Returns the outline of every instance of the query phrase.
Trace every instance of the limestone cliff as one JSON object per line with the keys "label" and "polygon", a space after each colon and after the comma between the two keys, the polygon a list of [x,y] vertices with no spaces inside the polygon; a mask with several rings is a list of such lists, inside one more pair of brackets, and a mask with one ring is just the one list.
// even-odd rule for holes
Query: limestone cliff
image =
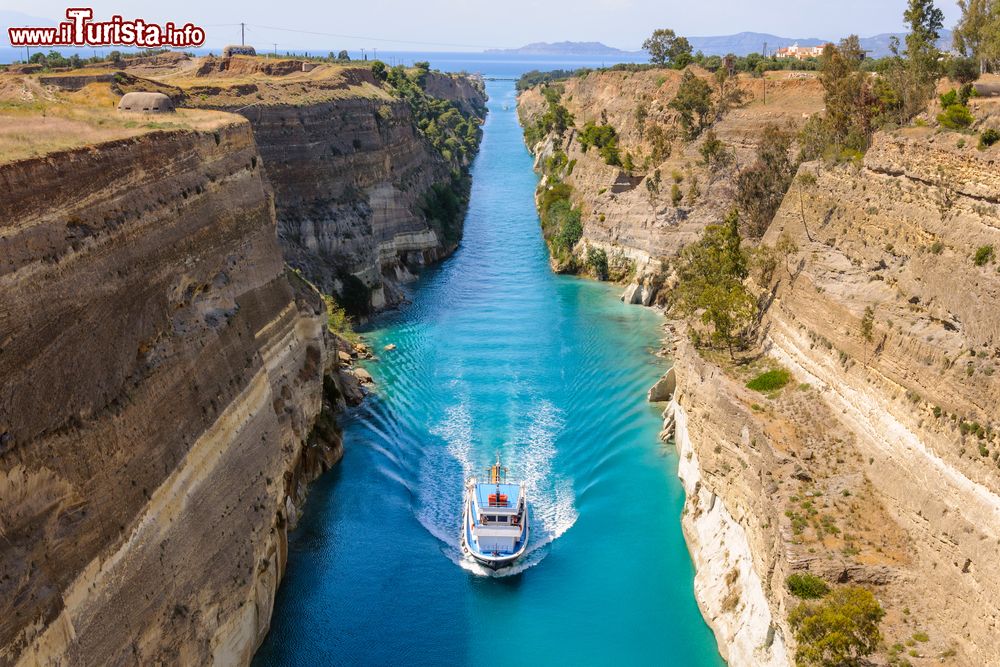
{"label": "limestone cliff", "polygon": [[[784,233],[799,247],[784,269],[766,318],[765,357],[746,369],[700,354],[681,336],[674,352],[677,389],[666,415],[675,425],[688,499],[683,523],[699,573],[696,582],[702,607],[734,664],[757,664],[774,656],[760,653],[760,646],[795,645],[784,618],[796,603],[783,583],[791,572],[809,571],[835,583],[858,582],[873,589],[886,611],[882,660],[905,651],[955,665],[993,664],[1000,659],[995,638],[1000,620],[1000,586],[995,565],[1000,526],[1000,488],[996,366],[1000,353],[995,304],[1000,300],[1000,274],[987,248],[1000,246],[1000,201],[995,165],[997,150],[977,151],[956,134],[914,129],[878,134],[862,165],[802,165],[809,177],[797,180],[763,241],[773,243]],[[744,387],[746,380],[777,363],[793,372],[787,388],[765,396]],[[867,308],[874,318],[873,331],[866,337],[861,323]]]}
{"label": "limestone cliff", "polygon": [[246,664],[267,629],[275,592],[285,564],[287,527],[295,518],[305,482],[339,458],[339,435],[326,421],[312,428],[323,407],[324,371],[331,365],[322,299],[286,273],[276,236],[273,202],[249,124],[236,116],[217,114],[212,127],[151,132],[0,165],[0,337],[0,664]]}
{"label": "limestone cliff", "polygon": [[[887,593],[931,628],[932,648],[955,651],[959,664],[1000,663],[1000,644],[993,640],[1000,629],[1000,573],[997,568],[1000,539],[1000,380],[996,375],[1000,361],[1000,274],[992,248],[1000,248],[1000,181],[996,165],[998,149],[979,151],[958,134],[915,128],[892,134],[878,134],[862,165],[831,168],[809,163],[801,168],[815,175],[815,182],[788,196],[765,241],[787,232],[798,243],[797,270],[785,281],[770,312],[773,353],[802,377],[822,388],[825,400],[855,435],[855,448],[868,462],[866,473],[893,522],[908,538],[908,549],[890,573],[903,584]],[[874,322],[870,336],[865,337],[861,323],[868,308]]]}
{"label": "limestone cliff", "polygon": [[[743,90],[743,102],[724,114],[712,128],[732,152],[732,162],[722,170],[708,170],[699,152],[705,137],[689,143],[676,136],[676,112],[669,107],[681,83],[682,73],[668,68],[636,71],[597,71],[550,84],[559,91],[559,102],[573,115],[574,125],[560,138],[552,131],[530,148],[536,156],[536,169],[544,175],[542,188],[557,179],[571,186],[573,202],[582,210],[583,236],[576,250],[581,256],[588,245],[604,249],[610,258],[618,256],[634,264],[635,270],[626,279],[639,288],[629,290],[627,300],[648,305],[654,301],[660,281],[661,262],[674,256],[680,248],[699,237],[704,226],[720,219],[733,204],[733,174],[753,160],[762,129],[769,123],[795,128],[823,107],[821,86],[809,73],[771,73],[767,79],[734,78],[726,85]],[[620,157],[633,165],[629,168],[609,165],[596,149],[584,150],[579,134],[588,122],[610,125],[616,132]],[[541,85],[520,93],[517,107],[524,126],[536,122],[548,107]],[[555,172],[548,163],[557,153],[566,155]],[[707,72],[695,69],[698,75],[718,86]],[[674,201],[674,183],[681,199]]]}
{"label": "limestone cliff", "polygon": [[[443,192],[464,202],[468,189],[466,175],[471,155],[462,156],[452,143],[446,155],[428,140],[429,124],[444,127],[441,119],[416,118],[413,105],[391,85],[377,80],[367,66],[321,65],[303,73],[302,62],[237,58],[201,64],[198,78],[183,81],[186,105],[232,110],[249,118],[275,194],[279,234],[286,260],[326,292],[338,294],[356,314],[398,303],[403,298],[397,284],[410,279],[420,268],[453,252],[460,240],[464,203],[443,216],[438,205]],[[460,136],[476,132],[485,114],[485,93],[481,83],[470,77],[429,72],[419,75],[426,97],[452,102],[462,116]]]}
{"label": "limestone cliff", "polygon": [[[247,664],[268,629],[275,593],[287,559],[287,533],[299,517],[308,481],[338,461],[342,447],[334,413],[360,400],[370,376],[352,366],[363,350],[328,331],[325,298],[312,285],[342,294],[351,277],[364,285],[364,307],[379,307],[400,297],[391,287],[417,267],[453,250],[461,230],[461,198],[446,187],[461,182],[477,140],[485,101],[481,84],[467,77],[392,70],[398,84],[390,90],[366,67],[318,66],[293,60],[175,57],[131,61],[125,72],[48,81],[20,74],[0,80],[0,96],[8,103],[0,120],[0,417],[0,664]],[[178,106],[231,109],[245,116],[188,108],[156,119],[114,113],[115,96],[128,89],[152,87],[173,97]]]}
{"label": "limestone cliff", "polygon": [[[672,376],[657,386],[651,400],[667,398],[665,435],[674,434],[687,498],[682,523],[696,569],[695,589],[702,609],[731,665],[790,664],[797,647],[787,613],[800,602],[785,585],[790,573],[809,571],[834,584],[858,583],[872,590],[886,611],[876,663],[931,657],[939,664],[978,665],[1000,662],[996,638],[1000,616],[997,546],[1000,542],[1000,425],[997,421],[1000,281],[1000,183],[997,179],[997,147],[979,151],[970,136],[917,127],[878,135],[862,163],[836,166],[805,163],[762,242],[774,246],[783,235],[796,249],[779,261],[770,285],[754,285],[765,308],[760,355],[736,365],[723,353],[695,349],[681,324],[674,335]],[[572,203],[582,212],[583,234],[575,254],[595,246],[635,262],[637,278],[625,301],[649,304],[658,298],[657,268],[732,206],[734,176],[752,160],[755,139],[766,122],[797,125],[822,107],[822,91],[808,74],[741,82],[752,101],[727,112],[713,127],[733,152],[733,164],[712,174],[701,161],[700,144],[673,140],[655,150],[651,129],[674,123],[667,104],[676,92],[679,74],[654,71],[594,72],[550,85],[574,120],[561,139],[551,132],[533,145],[544,192],[557,183],[570,184]],[[628,155],[632,168],[612,167],[593,147],[584,152],[579,133],[586,121],[615,127],[620,156]],[[522,92],[518,110],[528,126],[553,108],[541,88]],[[781,390],[759,393],[746,386],[758,374],[778,367],[790,371],[791,381]],[[975,103],[979,124],[996,126],[998,111],[989,100]],[[659,169],[662,185],[677,182],[681,197],[666,199],[663,186],[648,185]],[[861,324],[867,311],[874,322],[869,335]],[[699,191],[688,198],[694,177]]]}

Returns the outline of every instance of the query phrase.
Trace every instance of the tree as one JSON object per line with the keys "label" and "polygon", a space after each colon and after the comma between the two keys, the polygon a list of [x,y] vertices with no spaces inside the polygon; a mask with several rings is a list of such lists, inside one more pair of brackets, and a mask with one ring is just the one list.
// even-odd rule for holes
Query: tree
{"label": "tree", "polygon": [[980,73],[986,73],[995,67],[1000,58],[1000,3],[996,0],[957,0],[963,15],[953,33],[954,44],[961,54],[973,59],[977,63]]}
{"label": "tree", "polygon": [[865,55],[857,35],[851,35],[836,46],[828,45],[824,50],[821,60],[820,80],[825,93],[826,114],[824,120],[827,124],[828,140],[837,146],[863,152],[867,149],[874,130],[875,119],[880,110],[879,101],[875,93],[870,75],[861,68]]}
{"label": "tree", "polygon": [[760,238],[766,230],[779,207],[792,181],[796,166],[789,156],[792,140],[792,136],[770,123],[764,130],[757,151],[757,158],[754,163],[739,174],[736,180],[736,205],[745,221],[748,232],[751,237]]}
{"label": "tree", "polygon": [[731,357],[735,359],[735,349],[746,345],[748,330],[753,320],[755,302],[743,283],[749,272],[747,254],[742,250],[739,230],[739,216],[735,208],[726,217],[721,225],[707,225],[700,241],[683,248],[678,271],[680,280],[676,291],[675,308],[688,318],[699,314],[702,324],[712,327],[711,341],[727,348]]}
{"label": "tree", "polygon": [[785,268],[790,280],[794,278],[789,261],[792,256],[797,253],[799,249],[793,238],[787,231],[783,231],[780,235],[775,245],[775,250],[777,254],[783,258]]}
{"label": "tree", "polygon": [[941,71],[938,61],[940,54],[937,44],[943,24],[944,18],[943,12],[935,6],[933,0],[910,0],[903,18],[910,28],[906,38],[906,56],[916,82],[922,85],[933,85]]}
{"label": "tree", "polygon": [[385,82],[388,78],[388,72],[384,63],[380,61],[374,61],[371,66],[371,69],[376,81]]}
{"label": "tree", "polygon": [[350,57],[347,50],[340,50],[336,58],[341,61],[350,61]]}
{"label": "tree", "polygon": [[684,72],[676,97],[667,105],[678,113],[678,122],[686,138],[692,140],[698,137],[705,128],[709,126],[713,111],[711,86],[689,70]]}
{"label": "tree", "polygon": [[846,586],[835,589],[819,602],[802,602],[789,613],[789,623],[794,633],[798,646],[795,657],[797,665],[823,667],[838,667],[860,665],[863,658],[872,654],[878,646],[882,638],[878,625],[886,614],[871,592],[859,586]]}
{"label": "tree", "polygon": [[609,268],[607,254],[603,249],[598,248],[588,247],[586,257],[586,264],[591,270],[595,278],[600,281],[604,281],[608,280],[609,274]]}
{"label": "tree", "polygon": [[618,148],[618,136],[613,126],[605,124],[597,125],[592,121],[585,123],[583,131],[579,135],[579,140],[584,153],[591,147],[596,147],[599,153],[608,165],[617,166],[622,165]]}
{"label": "tree", "polygon": [[740,86],[737,80],[729,75],[728,69],[721,67],[716,70],[714,75],[718,88],[718,100],[716,104],[716,120],[720,120],[730,109],[740,106],[746,101],[746,92]]}
{"label": "tree", "polygon": [[692,47],[685,37],[678,37],[672,29],[656,29],[652,35],[643,42],[642,49],[649,53],[651,62],[656,65],[674,67],[681,70],[691,62]]}
{"label": "tree", "polygon": [[734,153],[717,135],[714,130],[710,129],[706,132],[702,145],[699,150],[705,165],[713,176],[734,162]]}

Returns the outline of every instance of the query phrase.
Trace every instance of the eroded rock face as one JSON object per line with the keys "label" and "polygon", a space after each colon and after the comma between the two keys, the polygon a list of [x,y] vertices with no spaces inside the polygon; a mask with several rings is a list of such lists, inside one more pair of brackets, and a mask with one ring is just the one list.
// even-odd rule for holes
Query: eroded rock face
{"label": "eroded rock face", "polygon": [[312,428],[323,406],[323,376],[329,360],[322,300],[286,275],[276,236],[272,199],[248,123],[235,120],[214,132],[161,132],[0,166],[4,192],[0,205],[0,434],[0,521],[4,542],[0,559],[0,663],[59,664],[246,663],[267,629],[275,591],[286,560],[286,532],[301,500],[305,480],[332,464],[341,449],[336,427]]}
{"label": "eroded rock face", "polygon": [[[655,129],[667,134],[674,132],[677,114],[669,107],[679,88],[682,72],[659,68],[640,72],[594,72],[559,83],[563,91],[559,102],[574,116],[576,127],[565,132],[561,139],[552,132],[530,150],[536,155],[536,171],[544,172],[546,159],[563,152],[572,168],[563,169],[559,177],[573,188],[572,202],[582,210],[583,237],[576,251],[582,257],[586,246],[604,249],[610,260],[618,257],[635,265],[633,281],[649,293],[642,303],[653,302],[662,283],[663,262],[672,259],[682,247],[698,239],[706,225],[719,222],[733,205],[735,173],[753,162],[762,130],[770,123],[785,128],[799,128],[809,116],[823,109],[822,88],[814,78],[795,73],[768,80],[765,104],[763,80],[745,79],[728,84],[743,89],[745,104],[726,113],[712,128],[733,154],[732,164],[721,170],[708,170],[700,153],[705,135],[693,142],[667,140],[657,153],[653,146]],[[584,151],[578,136],[587,122],[612,125],[618,138],[620,157],[630,156],[635,167],[630,171],[606,163],[595,148]],[[549,108],[539,86],[520,93],[517,106],[522,123],[532,123]],[[694,71],[717,87],[710,74],[695,67]],[[675,179],[680,200],[672,199]]]}
{"label": "eroded rock face", "polygon": [[[894,523],[909,535],[908,561],[892,570],[909,581],[909,606],[946,648],[951,643],[963,664],[991,664],[1000,661],[1000,645],[994,640],[1000,620],[1000,574],[996,568],[1000,523],[1000,420],[996,409],[1000,401],[1000,276],[995,259],[976,263],[976,252],[985,247],[1000,248],[1000,184],[996,165],[998,151],[959,147],[960,135],[917,129],[878,135],[862,166],[826,168],[811,163],[801,167],[815,176],[816,183],[787,198],[764,240],[773,242],[782,232],[791,236],[800,249],[791,262],[794,277],[786,279],[770,312],[775,352],[789,367],[823,385],[828,401],[858,435],[857,448],[871,462],[866,472]],[[861,321],[870,307],[875,323],[869,340],[862,333]]]}
{"label": "eroded rock face", "polygon": [[[297,100],[294,104],[267,103],[246,108],[245,104],[224,107],[242,113],[250,120],[275,196],[280,241],[288,264],[299,269],[322,290],[356,301],[359,288],[373,310],[397,304],[403,297],[398,284],[411,280],[421,268],[454,252],[461,237],[462,220],[437,220],[428,215],[425,204],[435,186],[464,191],[469,185],[452,173],[468,166],[449,163],[430,144],[422,134],[407,103],[375,87],[375,81],[349,79],[353,92],[345,94],[320,93],[320,101]],[[482,86],[468,77],[430,73],[426,75],[427,94],[455,102],[476,123],[485,117],[485,93]],[[278,80],[270,83],[272,91],[295,85]],[[370,70],[359,68],[353,76],[371,79]],[[210,96],[205,104],[214,104]]]}
{"label": "eroded rock face", "polygon": [[372,305],[377,308],[399,300],[392,284],[407,279],[407,274],[450,253],[457,246],[459,235],[434,228],[420,209],[421,201],[433,184],[449,181],[451,168],[435,154],[419,135],[408,107],[404,102],[356,97],[300,107],[266,107],[249,114],[266,166],[268,178],[274,186],[280,239],[289,264],[300,269],[326,293],[342,293],[345,276],[354,275],[372,290]]}

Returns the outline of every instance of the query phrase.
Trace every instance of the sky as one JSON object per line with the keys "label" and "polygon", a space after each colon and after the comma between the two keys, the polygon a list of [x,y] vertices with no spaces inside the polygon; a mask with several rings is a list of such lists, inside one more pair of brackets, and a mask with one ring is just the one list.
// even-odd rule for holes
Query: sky
{"label": "sky", "polygon": [[[476,0],[301,0],[294,2],[233,2],[225,0],[135,0],[112,2],[96,0],[68,6],[93,6],[96,18],[106,19],[115,14],[157,22],[194,23],[206,28],[208,48],[240,41],[239,21],[247,22],[247,44],[279,44],[278,49],[355,50],[363,47],[400,51],[449,51],[515,47],[538,41],[598,41],[621,49],[635,50],[654,28],[668,27],[683,35],[720,35],[746,31],[770,33],[785,37],[837,39],[853,33],[863,36],[903,30],[902,15],[907,0],[715,0],[711,2],[684,0]],[[67,0],[3,0],[0,27],[7,28],[11,11],[56,21],[64,19]],[[946,27],[952,27],[960,15],[955,0],[936,0],[946,16]],[[311,35],[291,30],[321,32],[327,35]]]}

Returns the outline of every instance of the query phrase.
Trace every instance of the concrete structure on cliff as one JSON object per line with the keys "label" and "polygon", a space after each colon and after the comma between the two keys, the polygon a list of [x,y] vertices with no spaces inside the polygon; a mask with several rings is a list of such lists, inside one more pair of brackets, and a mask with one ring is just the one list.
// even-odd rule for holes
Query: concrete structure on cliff
{"label": "concrete structure on cliff", "polygon": [[123,96],[118,105],[118,111],[123,112],[154,113],[170,113],[176,111],[173,102],[166,94],[154,92],[129,92]]}

